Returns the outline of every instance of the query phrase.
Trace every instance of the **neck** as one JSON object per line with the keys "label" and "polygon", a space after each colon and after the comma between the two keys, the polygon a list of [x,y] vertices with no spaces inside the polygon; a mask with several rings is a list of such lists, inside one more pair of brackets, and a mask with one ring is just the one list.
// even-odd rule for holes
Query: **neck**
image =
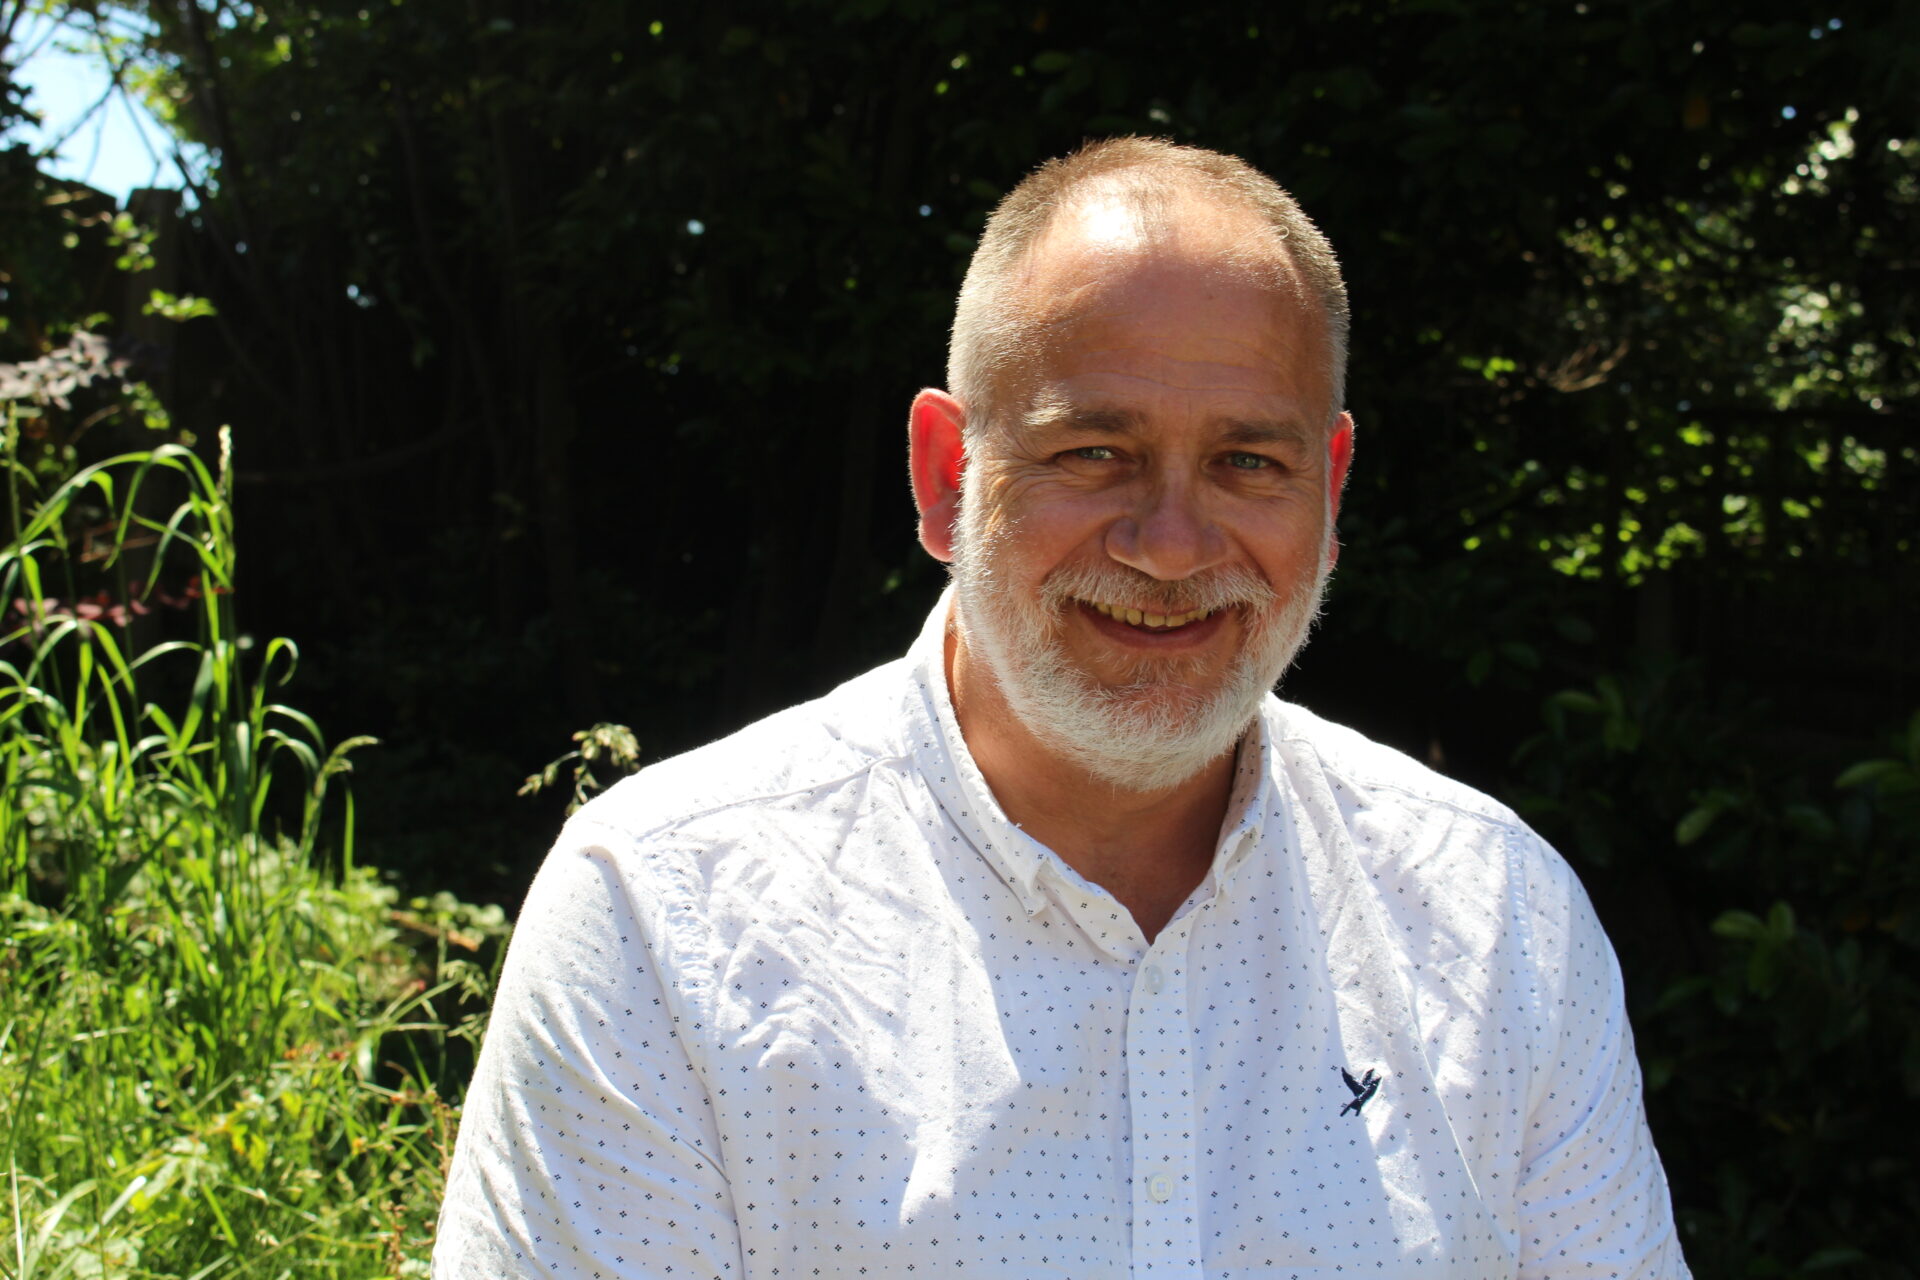
{"label": "neck", "polygon": [[1156,791],[1130,791],[1097,777],[1035,736],[1013,711],[992,672],[954,631],[946,639],[946,673],[955,713],[969,752],[1007,817],[1090,881],[1109,891],[1130,913],[1150,941],[1204,878],[1211,864],[1232,789],[1233,754],[1224,755],[1181,783]]}

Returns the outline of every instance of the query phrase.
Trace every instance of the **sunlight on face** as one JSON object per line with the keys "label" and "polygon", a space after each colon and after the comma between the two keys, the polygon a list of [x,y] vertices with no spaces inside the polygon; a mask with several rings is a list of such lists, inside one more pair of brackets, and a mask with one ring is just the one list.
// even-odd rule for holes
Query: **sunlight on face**
{"label": "sunlight on face", "polygon": [[[1052,749],[1118,789],[1152,792],[1183,783],[1232,750],[1307,636],[1323,595],[1333,537],[1324,326],[1318,313],[1245,259],[1246,224],[1206,208],[1149,229],[1124,204],[1095,201],[1067,217],[1030,263],[1027,298],[1046,335],[1008,383],[1007,428],[978,439],[966,472],[953,550],[961,635],[1023,726]],[[1123,630],[1187,612],[1228,615],[1184,645]],[[1140,611],[1130,622],[1097,619],[1087,607],[1102,600]]]}

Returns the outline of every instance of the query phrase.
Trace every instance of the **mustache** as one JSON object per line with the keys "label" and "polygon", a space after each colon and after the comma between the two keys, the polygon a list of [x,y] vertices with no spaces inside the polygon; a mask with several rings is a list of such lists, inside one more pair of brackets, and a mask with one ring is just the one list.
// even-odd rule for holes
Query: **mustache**
{"label": "mustache", "polygon": [[1226,566],[1180,580],[1162,580],[1124,565],[1110,564],[1085,564],[1063,567],[1049,575],[1043,585],[1044,603],[1052,610],[1059,613],[1072,598],[1138,608],[1145,612],[1168,614],[1246,606],[1258,611],[1272,607],[1279,600],[1276,591],[1256,573],[1243,566]]}

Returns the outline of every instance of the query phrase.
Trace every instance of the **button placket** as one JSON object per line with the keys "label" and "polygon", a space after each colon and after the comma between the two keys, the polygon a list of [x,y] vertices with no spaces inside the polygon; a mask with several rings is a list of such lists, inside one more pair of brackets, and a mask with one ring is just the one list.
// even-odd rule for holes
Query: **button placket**
{"label": "button placket", "polygon": [[1130,1101],[1134,1136],[1134,1260],[1136,1273],[1199,1276],[1201,1255],[1196,1169],[1194,1096],[1197,1059],[1193,1050],[1188,1006],[1186,953],[1195,912],[1169,925],[1149,948],[1136,974],[1128,1036]]}

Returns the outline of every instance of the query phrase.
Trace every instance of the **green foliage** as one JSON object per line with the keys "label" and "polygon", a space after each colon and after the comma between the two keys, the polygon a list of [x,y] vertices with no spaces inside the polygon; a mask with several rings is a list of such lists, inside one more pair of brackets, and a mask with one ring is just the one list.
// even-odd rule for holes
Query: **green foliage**
{"label": "green foliage", "polygon": [[1762,712],[1703,708],[1696,672],[1667,665],[1603,678],[1588,689],[1557,692],[1545,705],[1547,728],[1520,757],[1529,816],[1580,861],[1638,986],[1655,994],[1634,1014],[1653,1116],[1674,1185],[1697,1189],[1679,1201],[1685,1244],[1696,1275],[1791,1276],[1845,1266],[1844,1275],[1913,1277],[1908,1225],[1920,1208],[1920,1163],[1902,1139],[1920,1115],[1920,714],[1890,740],[1891,752],[1835,770],[1748,746],[1768,730]]}
{"label": "green foliage", "polygon": [[[1404,558],[1353,626],[1423,636],[1424,584],[1464,577],[1447,617],[1486,617],[1507,602],[1481,584],[1501,581],[1537,621],[1547,573],[1618,587],[1685,570],[1722,587],[1811,582],[1862,615],[1903,607],[1889,568],[1912,559],[1916,319],[1904,248],[1920,237],[1920,132],[1910,82],[1915,16],[1848,1],[1811,20],[1782,0],[1677,13],[1659,0],[1518,8],[1506,0],[1304,4],[1265,24],[1228,11],[835,2],[724,10],[580,4],[564,20],[506,3],[133,4],[143,34],[112,52],[212,160],[183,229],[197,277],[169,287],[220,307],[219,339],[183,361],[181,423],[271,422],[248,456],[276,486],[258,519],[284,522],[284,609],[355,645],[371,620],[420,647],[450,617],[514,639],[540,625],[558,667],[498,699],[522,753],[621,704],[648,706],[651,747],[708,737],[715,690],[733,720],[885,655],[936,575],[913,549],[896,468],[899,404],[937,373],[954,287],[987,208],[1034,160],[1103,133],[1159,133],[1245,154],[1298,192],[1342,249],[1356,304],[1353,397],[1362,445],[1343,530],[1357,576]],[[1479,637],[1447,627],[1471,684],[1547,679],[1550,633]],[[651,611],[597,626],[584,585],[595,576],[642,584],[678,616],[639,662],[626,642]],[[427,677],[392,702],[454,720],[464,699]],[[365,510],[333,516],[349,485]]]}
{"label": "green foliage", "polygon": [[191,296],[177,296],[162,289],[155,288],[150,291],[149,300],[142,307],[142,314],[157,315],[170,320],[180,321],[216,315],[215,307],[205,299]]}
{"label": "green foliage", "polygon": [[[42,490],[30,469],[8,454],[14,533],[0,557],[0,592],[11,626],[0,638],[0,1117],[8,1246],[0,1255],[3,1277],[283,1275],[294,1265],[343,1276],[421,1274],[456,1114],[440,1092],[450,1037],[478,1038],[482,1023],[459,1013],[483,1003],[490,981],[481,960],[505,932],[501,916],[443,898],[398,905],[398,892],[352,860],[353,808],[329,804],[362,738],[329,748],[311,718],[273,698],[298,656],[286,640],[256,646],[236,627],[229,471],[173,445],[100,462]],[[124,570],[135,549],[145,549],[148,580],[129,583]],[[178,502],[151,515],[153,491],[166,489]],[[160,622],[178,622],[191,638],[162,638]]]}
{"label": "green foliage", "polygon": [[567,812],[573,813],[607,784],[598,776],[595,765],[609,767],[618,774],[630,774],[639,768],[639,744],[631,729],[623,725],[601,723],[573,734],[573,740],[581,745],[548,763],[541,771],[526,778],[519,791],[520,795],[532,795],[557,785],[563,772],[571,772],[572,786]]}

